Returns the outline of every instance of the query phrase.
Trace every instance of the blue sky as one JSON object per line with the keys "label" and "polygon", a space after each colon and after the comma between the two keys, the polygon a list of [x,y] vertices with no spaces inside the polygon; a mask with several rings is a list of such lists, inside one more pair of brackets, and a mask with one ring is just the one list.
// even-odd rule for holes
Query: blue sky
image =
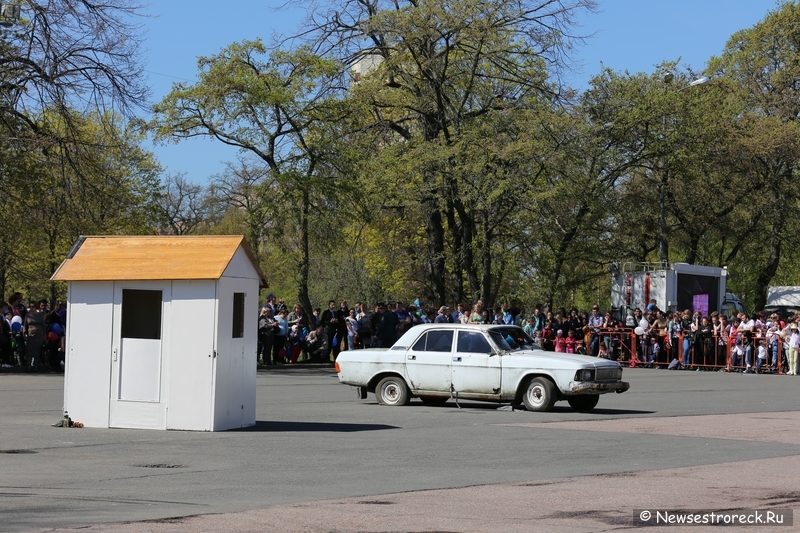
{"label": "blue sky", "polygon": [[[589,79],[601,70],[601,64],[618,71],[651,72],[656,64],[666,60],[681,60],[681,64],[700,72],[709,58],[720,53],[729,37],[738,30],[751,27],[777,6],[774,0],[598,0],[599,12],[583,16],[580,33],[593,36],[573,54],[577,69],[569,77],[570,84],[579,89],[586,88]],[[150,4],[144,24],[146,31],[146,68],[152,90],[151,102],[157,102],[168,93],[173,82],[193,82],[197,77],[197,57],[212,55],[230,43],[260,37],[268,42],[275,34],[291,35],[305,16],[303,9],[275,10],[285,2],[272,0],[230,0],[226,3],[200,0],[159,0]],[[237,151],[212,140],[196,139],[162,146],[149,146],[168,173],[185,173],[188,180],[205,184],[211,176],[223,172],[226,162],[236,160]]]}

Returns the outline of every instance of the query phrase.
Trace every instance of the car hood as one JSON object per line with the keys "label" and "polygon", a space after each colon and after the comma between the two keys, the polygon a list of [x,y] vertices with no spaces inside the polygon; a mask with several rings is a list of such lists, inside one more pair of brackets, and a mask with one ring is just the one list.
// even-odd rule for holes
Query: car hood
{"label": "car hood", "polygon": [[594,366],[595,368],[606,367],[616,367],[620,366],[618,362],[600,358],[577,354],[569,354],[561,352],[553,352],[538,350],[521,350],[504,354],[502,358],[537,361],[540,364],[548,364],[547,366],[553,365],[561,367],[571,366],[578,367]]}

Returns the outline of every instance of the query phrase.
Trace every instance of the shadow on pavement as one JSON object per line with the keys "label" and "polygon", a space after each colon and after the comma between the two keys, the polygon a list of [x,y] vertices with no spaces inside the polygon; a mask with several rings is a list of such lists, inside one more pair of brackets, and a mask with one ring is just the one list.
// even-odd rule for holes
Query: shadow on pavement
{"label": "shadow on pavement", "polygon": [[359,424],[337,423],[305,422],[256,421],[255,426],[245,428],[229,430],[230,431],[257,432],[331,432],[335,433],[340,432],[344,433],[396,429],[399,427],[381,424]]}

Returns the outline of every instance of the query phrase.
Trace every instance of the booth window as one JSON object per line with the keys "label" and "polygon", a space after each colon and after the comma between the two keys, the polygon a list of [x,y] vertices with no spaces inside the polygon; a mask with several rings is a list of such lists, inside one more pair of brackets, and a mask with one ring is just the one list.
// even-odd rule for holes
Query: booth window
{"label": "booth window", "polygon": [[244,326],[245,304],[245,293],[234,293],[233,302],[233,321],[232,338],[240,338],[244,337]]}
{"label": "booth window", "polygon": [[137,339],[153,339],[157,340],[161,338],[162,298],[162,292],[158,290],[146,290],[122,289],[121,337]]}

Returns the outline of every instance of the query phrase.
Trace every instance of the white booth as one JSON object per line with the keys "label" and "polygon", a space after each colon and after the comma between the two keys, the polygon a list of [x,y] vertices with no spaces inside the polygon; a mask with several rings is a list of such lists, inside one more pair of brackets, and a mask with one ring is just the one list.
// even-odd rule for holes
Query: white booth
{"label": "white booth", "polygon": [[51,279],[68,282],[64,409],[73,420],[83,422],[86,427],[167,429],[217,431],[255,425],[257,324],[260,287],[266,287],[266,280],[244,236],[92,236],[80,238]]}

